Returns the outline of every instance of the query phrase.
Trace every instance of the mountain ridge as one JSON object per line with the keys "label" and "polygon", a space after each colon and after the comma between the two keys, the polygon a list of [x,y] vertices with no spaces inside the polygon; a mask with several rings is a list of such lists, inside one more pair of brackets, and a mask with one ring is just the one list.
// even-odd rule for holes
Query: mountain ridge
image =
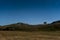
{"label": "mountain ridge", "polygon": [[31,25],[24,23],[19,23],[21,22],[17,23],[16,23],[8,25],[0,26],[0,30],[9,31],[60,31],[60,19],[59,21],[55,21],[49,24],[43,24],[35,25]]}

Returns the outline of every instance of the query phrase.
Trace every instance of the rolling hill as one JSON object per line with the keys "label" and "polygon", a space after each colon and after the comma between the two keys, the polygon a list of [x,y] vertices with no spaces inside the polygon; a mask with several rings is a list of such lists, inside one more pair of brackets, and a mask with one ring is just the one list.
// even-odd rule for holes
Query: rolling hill
{"label": "rolling hill", "polygon": [[55,21],[49,24],[43,24],[35,25],[31,25],[24,23],[17,23],[8,25],[2,26],[0,26],[0,32],[1,30],[8,31],[60,31],[60,21]]}

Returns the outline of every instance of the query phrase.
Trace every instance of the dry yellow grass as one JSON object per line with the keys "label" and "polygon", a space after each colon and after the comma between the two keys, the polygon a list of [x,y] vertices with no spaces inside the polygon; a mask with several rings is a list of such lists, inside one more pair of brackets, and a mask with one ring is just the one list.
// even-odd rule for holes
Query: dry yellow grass
{"label": "dry yellow grass", "polygon": [[60,40],[60,32],[28,32],[16,31],[0,31],[0,40]]}

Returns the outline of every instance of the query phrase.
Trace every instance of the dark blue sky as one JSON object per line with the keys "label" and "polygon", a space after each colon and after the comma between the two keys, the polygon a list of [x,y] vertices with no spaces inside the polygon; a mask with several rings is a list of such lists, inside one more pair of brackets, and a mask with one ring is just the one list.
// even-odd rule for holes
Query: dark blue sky
{"label": "dark blue sky", "polygon": [[13,23],[20,22],[31,24],[40,24],[46,21],[46,22],[51,23],[51,22],[56,20],[60,20],[60,0],[0,0],[0,25],[4,25]]}

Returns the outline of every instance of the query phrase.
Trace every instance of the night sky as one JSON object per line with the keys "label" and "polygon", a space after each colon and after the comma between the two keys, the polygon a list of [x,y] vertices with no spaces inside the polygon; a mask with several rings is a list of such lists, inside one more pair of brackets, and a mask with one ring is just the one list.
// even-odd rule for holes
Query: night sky
{"label": "night sky", "polygon": [[46,21],[46,22],[50,23],[57,20],[60,20],[60,0],[0,0],[0,25],[4,25],[9,24],[20,22],[31,24],[41,24]]}

